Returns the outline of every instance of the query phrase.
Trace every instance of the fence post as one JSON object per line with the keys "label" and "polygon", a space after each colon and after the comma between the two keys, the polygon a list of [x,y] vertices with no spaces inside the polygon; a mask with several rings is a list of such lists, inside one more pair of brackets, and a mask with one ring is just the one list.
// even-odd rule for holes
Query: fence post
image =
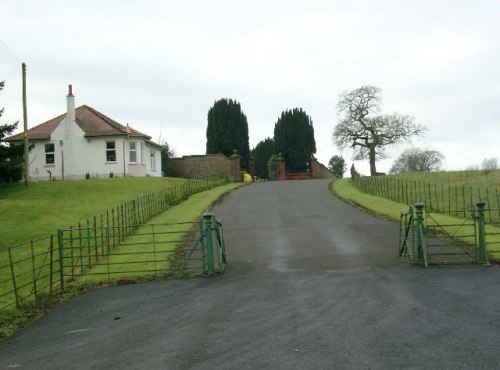
{"label": "fence post", "polygon": [[421,201],[415,204],[416,213],[417,233],[417,253],[418,263],[421,264],[423,263],[428,268],[427,252],[425,236],[425,230],[423,220],[424,222],[423,211],[424,205]]}
{"label": "fence post", "polygon": [[54,270],[53,263],[54,263],[53,256],[54,249],[53,238],[53,234],[51,234],[50,237],[50,243],[49,250],[50,255],[49,260],[50,258],[49,273],[49,290],[51,295],[53,291],[53,275],[54,273],[53,268]]}
{"label": "fence post", "polygon": [[59,263],[60,283],[61,291],[64,291],[64,264],[63,257],[64,259],[63,244],[63,231],[59,229],[57,233],[58,237],[58,241],[59,259]]}
{"label": "fence post", "polygon": [[32,292],[34,292],[35,300],[38,298],[37,280],[36,271],[36,267],[35,256],[33,240],[31,240],[30,243],[31,259],[32,277],[32,281],[33,285]]}
{"label": "fence post", "polygon": [[478,200],[480,201],[476,204],[477,208],[477,212],[478,234],[478,243],[479,251],[478,256],[479,262],[484,264],[489,265],[488,255],[486,243],[485,221],[484,219],[485,207],[486,203],[482,200]]}
{"label": "fence post", "polygon": [[16,275],[15,275],[13,259],[12,254],[11,247],[8,248],[9,261],[10,269],[11,269],[12,281],[14,289],[14,293],[16,302],[16,307],[19,308],[20,308],[20,303],[18,294],[18,290],[16,280]]}
{"label": "fence post", "polygon": [[206,211],[203,215],[205,227],[206,245],[206,260],[205,262],[207,266],[207,274],[213,274],[214,272],[213,246],[213,237],[212,232],[213,214]]}

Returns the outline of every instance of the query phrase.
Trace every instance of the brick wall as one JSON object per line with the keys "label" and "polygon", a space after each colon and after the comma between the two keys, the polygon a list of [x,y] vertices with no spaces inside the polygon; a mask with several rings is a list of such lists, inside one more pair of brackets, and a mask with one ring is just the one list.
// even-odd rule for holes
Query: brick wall
{"label": "brick wall", "polygon": [[334,179],[336,178],[334,174],[330,171],[328,169],[326,166],[319,162],[317,162],[318,166],[317,167],[317,173],[316,178],[319,179]]}
{"label": "brick wall", "polygon": [[194,179],[215,179],[227,177],[232,177],[231,173],[232,169],[231,164],[231,159],[221,154],[211,154],[209,155],[200,155],[184,156],[181,158],[172,158],[171,160],[173,168],[173,176]]}
{"label": "brick wall", "polygon": [[286,173],[286,180],[308,180],[313,178],[316,179],[335,179],[335,175],[327,169],[328,168],[321,163],[315,159],[311,161],[311,172],[293,173]]}

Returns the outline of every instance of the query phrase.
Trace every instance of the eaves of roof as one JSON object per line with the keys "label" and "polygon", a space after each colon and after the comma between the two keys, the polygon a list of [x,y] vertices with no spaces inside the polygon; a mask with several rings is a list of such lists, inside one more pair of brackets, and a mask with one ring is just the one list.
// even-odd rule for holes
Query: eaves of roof
{"label": "eaves of roof", "polygon": [[[84,105],[79,107],[75,110],[75,120],[77,124],[83,131],[85,137],[119,136],[142,137],[148,142],[159,145],[150,141],[151,137],[136,130],[129,126],[122,125],[114,120],[92,108],[88,106]],[[63,114],[34,127],[28,130],[28,140],[50,140],[51,135],[57,127],[65,118],[67,114]],[[22,132],[5,139],[5,141],[20,141],[24,140],[24,135]]]}

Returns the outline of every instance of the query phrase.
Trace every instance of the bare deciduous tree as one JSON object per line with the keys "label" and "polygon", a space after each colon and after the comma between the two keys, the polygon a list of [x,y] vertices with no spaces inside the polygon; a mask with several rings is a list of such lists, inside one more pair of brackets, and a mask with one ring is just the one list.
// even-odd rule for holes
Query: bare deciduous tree
{"label": "bare deciduous tree", "polygon": [[342,117],[340,121],[334,128],[333,138],[336,145],[341,149],[351,147],[354,151],[354,160],[369,159],[371,176],[376,176],[376,159],[385,158],[385,150],[386,146],[407,141],[413,136],[422,135],[426,128],[421,125],[415,123],[413,117],[396,113],[389,115],[380,115],[381,89],[374,86],[363,86],[352,91],[341,93],[337,108]]}
{"label": "bare deciduous tree", "polygon": [[390,173],[426,172],[437,171],[441,169],[445,157],[442,153],[436,150],[413,148],[411,148],[404,151],[395,161],[390,169]]}
{"label": "bare deciduous tree", "polygon": [[488,171],[495,170],[498,168],[498,162],[496,158],[485,158],[482,163],[481,168]]}

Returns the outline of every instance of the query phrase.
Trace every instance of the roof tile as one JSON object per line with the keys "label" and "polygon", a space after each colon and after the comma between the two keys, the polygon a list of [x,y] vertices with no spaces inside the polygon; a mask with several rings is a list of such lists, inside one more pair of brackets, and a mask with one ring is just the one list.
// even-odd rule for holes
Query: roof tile
{"label": "roof tile", "polygon": [[[136,130],[128,126],[124,126],[89,106],[84,105],[76,108],[75,113],[76,122],[80,128],[84,131],[86,137],[107,136],[126,135],[136,137],[143,137],[149,141],[151,137]],[[49,140],[50,136],[57,127],[65,118],[67,114],[63,114],[28,130],[28,140]],[[5,141],[19,141],[25,139],[22,132],[5,139]]]}

